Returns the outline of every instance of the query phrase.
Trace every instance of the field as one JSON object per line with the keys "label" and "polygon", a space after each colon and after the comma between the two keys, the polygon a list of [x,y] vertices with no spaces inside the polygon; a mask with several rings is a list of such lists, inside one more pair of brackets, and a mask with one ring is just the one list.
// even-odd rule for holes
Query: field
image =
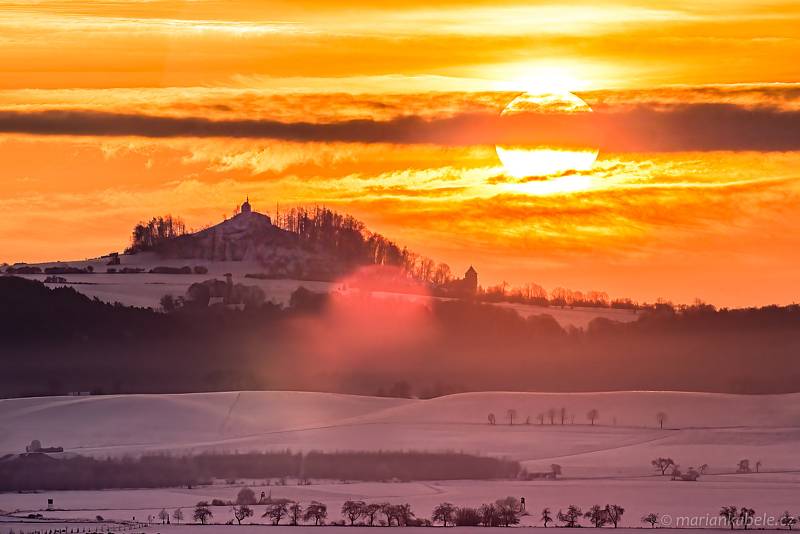
{"label": "field", "polygon": [[[146,252],[133,255],[121,255],[121,264],[113,268],[141,268],[147,270],[159,266],[176,267],[191,266],[204,266],[209,273],[184,275],[139,273],[133,274],[106,274],[108,259],[94,259],[81,261],[55,262],[36,264],[40,268],[59,266],[69,266],[84,269],[90,265],[95,274],[71,274],[59,275],[68,282],[49,286],[66,285],[87,296],[111,303],[118,302],[124,305],[159,309],[161,297],[167,294],[182,296],[191,284],[211,278],[223,279],[225,273],[230,273],[234,282],[259,286],[265,293],[268,300],[276,304],[287,305],[292,292],[301,286],[316,292],[327,292],[340,290],[340,284],[328,282],[306,281],[286,279],[262,280],[244,277],[249,273],[258,273],[263,269],[256,261],[218,261],[161,259],[153,253]],[[622,322],[635,321],[638,316],[634,311],[605,308],[563,308],[521,304],[501,303],[500,306],[515,310],[524,317],[545,314],[550,315],[562,326],[585,327],[592,319],[600,317]],[[21,275],[26,278],[44,281],[47,275]],[[412,295],[398,295],[413,300],[418,298]]]}
{"label": "field", "polygon": [[[285,487],[262,480],[219,481],[190,489],[79,491],[0,495],[0,511],[44,510],[47,498],[54,498],[57,511],[43,512],[47,517],[62,519],[91,519],[98,515],[114,520],[141,520],[163,509],[190,508],[201,499],[233,500],[242,485],[303,502],[318,500],[327,503],[335,520],[343,500],[409,502],[420,517],[427,517],[434,505],[447,500],[458,505],[476,505],[509,495],[524,497],[535,512],[546,506],[556,510],[574,502],[585,509],[593,504],[618,503],[627,509],[623,525],[639,527],[639,517],[650,511],[677,516],[715,516],[721,505],[747,505],[773,517],[788,509],[797,514],[797,485],[800,481],[800,395],[746,396],[666,392],[635,392],[567,394],[512,393],[468,393],[427,400],[379,398],[304,392],[234,392],[199,394],[37,398],[0,400],[0,453],[18,453],[33,439],[64,447],[70,453],[101,456],[169,452],[281,450],[451,450],[517,459],[530,471],[547,471],[554,462],[562,466],[564,476],[556,481],[459,481],[366,483],[353,481],[315,480],[303,487],[290,480]],[[656,456],[672,457],[683,469],[708,463],[707,473],[696,482],[681,482],[657,475],[649,463]],[[762,462],[758,473],[735,473],[738,461]],[[231,517],[229,507],[214,508],[214,522],[225,522]],[[599,420],[592,426],[585,416],[590,409],[599,410]],[[666,412],[665,429],[658,428],[655,413]],[[508,409],[516,410],[516,424],[508,425]],[[538,517],[526,517],[522,524],[538,525]],[[496,414],[497,425],[486,423],[489,412]],[[266,522],[260,506],[253,521]],[[546,412],[552,408],[557,412],[552,425]],[[566,415],[563,426],[559,421],[562,406]],[[176,533],[186,527],[170,526]],[[542,425],[537,415],[546,414]]]}

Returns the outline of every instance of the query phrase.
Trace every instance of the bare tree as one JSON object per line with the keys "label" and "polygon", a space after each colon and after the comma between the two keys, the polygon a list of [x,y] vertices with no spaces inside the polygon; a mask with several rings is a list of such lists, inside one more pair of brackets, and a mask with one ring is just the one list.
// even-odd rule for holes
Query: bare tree
{"label": "bare tree", "polygon": [[664,424],[668,419],[668,415],[664,412],[658,412],[656,415],[656,419],[658,423],[660,428],[663,429]]}
{"label": "bare tree", "polygon": [[355,521],[362,517],[364,513],[364,509],[366,505],[364,501],[358,501],[348,500],[343,503],[341,510],[342,515],[343,515],[349,519],[351,525],[354,525]]}
{"label": "bare tree", "polygon": [[719,512],[719,516],[724,518],[724,519],[729,525],[731,530],[733,530],[737,520],[737,515],[738,509],[734,506],[723,506]]}
{"label": "bare tree", "polygon": [[373,526],[378,513],[380,513],[382,508],[381,504],[372,503],[366,505],[364,509],[364,517],[366,517],[368,521],[368,526]]}
{"label": "bare tree", "polygon": [[750,473],[751,471],[750,463],[749,459],[743,459],[738,463],[737,470],[738,473]]}
{"label": "bare tree", "polygon": [[746,531],[751,523],[752,519],[755,515],[755,510],[751,508],[741,507],[739,511],[738,520]]}
{"label": "bare tree", "polygon": [[620,522],[623,515],[625,511],[623,507],[615,504],[611,505],[607,504],[604,509],[607,518],[609,522],[613,524],[614,528],[617,528],[619,522]]}
{"label": "bare tree", "polygon": [[660,471],[662,476],[666,473],[667,469],[671,467],[677,467],[677,464],[670,458],[666,458],[660,457],[651,461],[652,466]]}
{"label": "bare tree", "polygon": [[601,527],[607,523],[608,519],[606,515],[605,510],[598,505],[594,505],[583,515],[597,528]]}
{"label": "bare tree", "polygon": [[196,505],[193,516],[195,522],[199,522],[202,524],[206,524],[207,520],[214,516],[209,508],[208,503],[204,501],[201,501]]}
{"label": "bare tree", "polygon": [[538,420],[540,425],[542,425],[544,424],[545,414],[543,413],[541,413],[537,415],[537,420]]}
{"label": "bare tree", "polygon": [[551,464],[550,468],[554,479],[562,474],[562,467],[558,464]]}
{"label": "bare tree", "polygon": [[158,518],[161,520],[162,524],[166,524],[170,517],[169,513],[165,509],[161,508],[163,509],[158,513]]}
{"label": "bare tree", "polygon": [[520,501],[515,497],[509,496],[503,499],[498,499],[495,503],[495,507],[498,513],[502,525],[506,527],[519,523],[521,516],[523,512]]}
{"label": "bare tree", "polygon": [[288,502],[284,502],[275,502],[268,505],[265,512],[261,517],[269,518],[275,526],[279,525],[281,520],[288,515]]}
{"label": "bare tree", "polygon": [[570,528],[579,526],[579,520],[582,515],[582,512],[579,506],[574,505],[570,505],[565,514],[560,509],[557,515],[559,522],[565,523],[564,527],[570,527]]}
{"label": "bare tree", "polygon": [[490,425],[495,425],[496,423],[496,418],[494,414],[493,413],[489,413],[488,416],[488,421]]}
{"label": "bare tree", "polygon": [[512,408],[507,410],[506,415],[509,421],[509,425],[513,425],[514,421],[514,420],[517,416],[517,410]]}
{"label": "bare tree", "polygon": [[567,417],[567,411],[565,407],[562,407],[560,410],[560,417],[561,425],[564,425]]}
{"label": "bare tree", "polygon": [[549,421],[551,425],[555,424],[555,419],[556,411],[554,408],[550,408],[547,412],[547,415],[549,419]]}
{"label": "bare tree", "polygon": [[791,515],[789,511],[785,511],[779,520],[780,525],[792,530],[794,525],[797,523],[798,519]]}
{"label": "bare tree", "polygon": [[172,514],[172,518],[179,524],[184,520],[184,515],[181,508],[176,508]]}
{"label": "bare tree", "polygon": [[319,525],[324,521],[327,516],[327,506],[324,504],[317,501],[312,501],[307,507],[305,512],[304,519],[306,521],[313,519],[315,525]]}
{"label": "bare tree", "polygon": [[761,465],[762,467],[762,463],[759,459],[758,461],[756,461],[755,467],[756,473],[759,473],[760,471]]}
{"label": "bare tree", "polygon": [[243,520],[254,515],[253,510],[247,505],[241,505],[232,507],[233,514],[239,525],[240,525]]}
{"label": "bare tree", "polygon": [[654,513],[649,513],[641,518],[642,523],[649,523],[651,526],[651,528],[655,528],[656,524],[658,524],[659,520],[658,514]]}
{"label": "bare tree", "polygon": [[290,524],[294,526],[298,525],[302,517],[303,509],[299,502],[293,502],[289,507],[289,512]]}
{"label": "bare tree", "polygon": [[595,421],[599,416],[599,411],[596,409],[592,409],[587,413],[587,417],[590,421],[591,425],[594,425]]}
{"label": "bare tree", "polygon": [[553,519],[550,508],[546,507],[542,510],[540,519],[543,523],[545,528],[547,528],[548,524],[554,521],[553,520]]}
{"label": "bare tree", "polygon": [[449,523],[453,523],[455,519],[456,508],[452,503],[445,502],[435,507],[432,514],[432,522],[436,523],[441,522],[445,528]]}

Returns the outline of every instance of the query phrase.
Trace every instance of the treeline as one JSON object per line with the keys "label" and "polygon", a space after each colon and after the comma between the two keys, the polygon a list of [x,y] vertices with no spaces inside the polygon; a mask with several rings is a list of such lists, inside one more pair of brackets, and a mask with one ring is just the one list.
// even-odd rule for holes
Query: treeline
{"label": "treeline", "polygon": [[[800,391],[800,369],[795,362],[800,340],[800,305],[719,311],[703,304],[680,309],[664,305],[638,312],[638,320],[625,324],[597,318],[584,329],[563,328],[549,315],[522,317],[513,310],[493,305],[458,300],[418,302],[411,299],[360,299],[352,305],[358,316],[330,316],[330,296],[298,289],[284,309],[268,302],[239,311],[220,307],[188,309],[169,314],[103,303],[86,297],[69,288],[50,289],[38,282],[7,276],[0,278],[0,358],[4,371],[0,376],[0,395],[11,396],[91,391],[98,393],[173,392],[236,390],[308,390],[403,396],[432,396],[463,391],[490,390],[551,391],[671,390],[741,393],[779,393]],[[370,327],[395,337],[365,336],[364,319]],[[349,298],[339,294],[336,309]],[[416,318],[411,323],[397,322],[404,317]]]}
{"label": "treeline", "polygon": [[260,479],[281,478],[355,480],[368,481],[409,480],[513,479],[523,472],[518,462],[453,452],[310,452],[304,453],[286,451],[233,454],[209,453],[189,456],[147,455],[135,458],[100,458],[77,456],[60,458],[37,453],[0,458],[0,491],[61,490],[91,490],[125,488],[152,488],[186,486],[208,484],[214,479],[256,478]]}
{"label": "treeline", "polygon": [[155,249],[158,245],[187,233],[187,228],[182,219],[170,215],[154,217],[146,222],[140,222],[134,227],[131,237],[131,245],[126,249],[126,253],[133,253],[146,251]]}
{"label": "treeline", "polygon": [[477,299],[486,302],[507,302],[545,306],[610,308],[635,310],[651,307],[647,304],[640,304],[628,298],[611,299],[606,292],[594,290],[584,292],[561,287],[556,287],[549,292],[541,286],[535,283],[528,283],[516,286],[503,282],[499,284],[480,289]]}
{"label": "treeline", "polygon": [[328,208],[316,206],[311,209],[296,207],[277,214],[273,224],[282,229],[297,235],[302,243],[323,248],[352,264],[398,266],[409,276],[418,281],[440,286],[452,281],[453,277],[449,266],[400,247],[394,242],[380,234],[368,230],[363,222],[349,215],[338,213]]}

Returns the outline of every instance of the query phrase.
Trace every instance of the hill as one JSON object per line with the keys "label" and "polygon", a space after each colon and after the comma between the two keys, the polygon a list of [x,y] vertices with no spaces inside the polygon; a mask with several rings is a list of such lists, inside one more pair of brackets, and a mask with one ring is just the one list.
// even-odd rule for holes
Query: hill
{"label": "hill", "polygon": [[[455,450],[520,460],[531,469],[546,469],[552,461],[563,465],[572,475],[599,471],[650,472],[649,460],[658,455],[673,456],[687,465],[714,464],[716,470],[732,470],[741,458],[763,459],[773,469],[798,469],[795,448],[800,445],[800,394],[751,396],[673,392],[627,392],[566,394],[491,392],[457,394],[429,400],[399,399],[302,392],[225,392],[209,394],[107,396],[78,398],[62,397],[0,400],[0,453],[20,452],[32,439],[65,447],[66,452],[104,456],[163,451],[262,451],[425,450],[435,452]],[[551,409],[565,409],[566,420],[540,423],[536,416]],[[594,425],[590,425],[585,413],[594,408],[601,414]],[[664,429],[659,429],[655,415],[661,411],[669,416]],[[510,426],[505,415],[509,408],[517,411],[517,424]],[[486,424],[489,411],[497,415],[498,425]]]}

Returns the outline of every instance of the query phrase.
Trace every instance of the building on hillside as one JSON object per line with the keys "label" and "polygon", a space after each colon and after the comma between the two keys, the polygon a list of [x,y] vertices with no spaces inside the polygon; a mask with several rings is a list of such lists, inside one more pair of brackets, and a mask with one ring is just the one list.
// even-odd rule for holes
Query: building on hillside
{"label": "building on hillside", "polygon": [[478,276],[477,272],[471,264],[468,269],[465,273],[463,280],[464,290],[469,294],[473,295],[477,293],[478,285]]}
{"label": "building on hillside", "polygon": [[453,280],[447,284],[444,288],[446,294],[458,297],[472,297],[477,293],[478,287],[478,273],[471,265],[465,273],[463,278]]}
{"label": "building on hillside", "polygon": [[240,209],[241,213],[251,213],[252,209],[251,205],[249,202],[249,196],[246,196],[246,201],[242,204]]}

